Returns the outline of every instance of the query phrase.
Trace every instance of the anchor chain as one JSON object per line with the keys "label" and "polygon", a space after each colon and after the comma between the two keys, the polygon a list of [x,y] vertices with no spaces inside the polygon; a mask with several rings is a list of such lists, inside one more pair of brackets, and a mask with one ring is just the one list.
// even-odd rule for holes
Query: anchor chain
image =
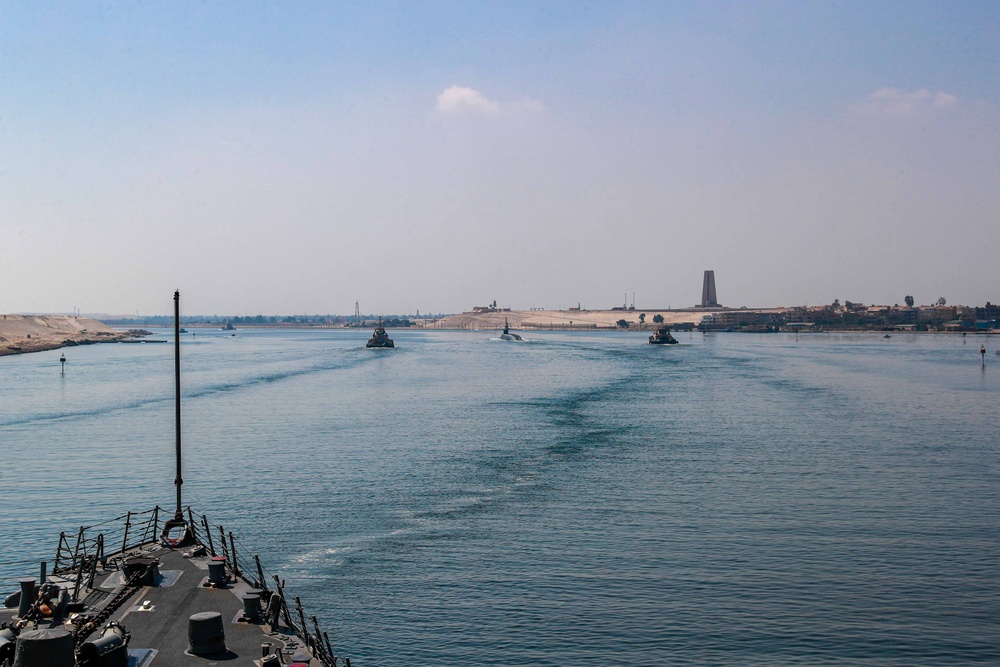
{"label": "anchor chain", "polygon": [[[141,587],[140,583],[148,568],[134,573],[96,616],[75,619],[72,635],[77,652],[89,636],[114,614],[116,610],[130,598]],[[78,626],[77,622],[82,622]]]}
{"label": "anchor chain", "polygon": [[36,622],[45,616],[41,608],[51,596],[46,596],[45,593],[50,590],[48,584],[43,584],[35,600],[24,614],[14,625],[14,629],[18,632],[32,622]]}

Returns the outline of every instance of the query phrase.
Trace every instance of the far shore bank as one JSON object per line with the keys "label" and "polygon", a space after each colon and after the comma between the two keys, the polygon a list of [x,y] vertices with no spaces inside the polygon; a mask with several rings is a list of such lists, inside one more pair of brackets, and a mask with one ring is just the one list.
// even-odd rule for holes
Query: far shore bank
{"label": "far shore bank", "polygon": [[705,315],[723,311],[720,309],[672,310],[657,310],[643,311],[623,310],[572,310],[568,311],[554,310],[497,310],[478,312],[469,312],[448,316],[423,326],[429,329],[502,329],[506,321],[512,329],[617,329],[619,319],[629,323],[629,327],[652,329],[659,325],[653,319],[661,315],[664,325],[675,326],[682,324],[698,325]]}
{"label": "far shore bank", "polygon": [[960,314],[952,307],[948,317],[920,319],[918,309],[873,306],[865,312],[837,310],[828,307],[810,308],[731,308],[715,307],[662,310],[617,309],[611,310],[528,310],[480,309],[448,316],[419,325],[429,329],[472,330],[502,329],[507,324],[511,329],[530,330],[629,330],[648,331],[664,325],[675,330],[691,329],[751,333],[797,332],[804,333],[823,333],[846,332],[890,334],[915,333],[957,333],[987,335],[1000,332],[997,319],[973,319],[965,307]]}
{"label": "far shore bank", "polygon": [[114,329],[95,319],[70,316],[53,316],[11,315],[0,315],[0,356],[37,352],[72,346],[108,342],[115,342],[133,337],[129,332]]}
{"label": "far shore bank", "polygon": [[[499,331],[508,325],[511,330],[594,331],[652,331],[663,325],[677,331],[703,330],[708,332],[829,334],[860,333],[883,335],[939,333],[987,336],[1000,333],[1000,321],[990,304],[985,308],[954,307],[930,309],[935,317],[922,316],[929,307],[911,308],[880,306],[848,310],[843,307],[749,308],[702,307],[645,310],[628,308],[601,310],[569,309],[565,310],[478,308],[468,312],[427,318],[393,317],[385,321],[385,328],[398,330]],[[148,319],[111,319],[109,324],[90,317],[25,315],[0,315],[0,356],[53,349],[82,344],[127,340],[150,332],[125,327],[150,327],[168,329],[158,316]],[[362,320],[343,316],[321,316],[312,321],[279,321],[274,317],[232,318],[190,319],[182,324],[192,336],[196,330],[313,329],[372,329],[381,319],[367,314]]]}

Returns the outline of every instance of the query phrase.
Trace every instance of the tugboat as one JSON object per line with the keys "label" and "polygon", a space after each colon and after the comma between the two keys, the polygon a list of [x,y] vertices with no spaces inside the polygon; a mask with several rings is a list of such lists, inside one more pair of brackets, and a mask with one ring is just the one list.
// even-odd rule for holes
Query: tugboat
{"label": "tugboat", "polygon": [[499,336],[501,340],[512,341],[522,341],[522,337],[517,334],[513,334],[509,332],[509,326],[506,316],[505,318],[505,324],[503,329],[503,333]]}
{"label": "tugboat", "polygon": [[649,343],[656,345],[673,345],[678,344],[678,341],[672,336],[668,327],[666,326],[662,326],[657,329],[655,333],[649,337]]}
{"label": "tugboat", "polygon": [[261,560],[222,527],[182,505],[180,394],[179,292],[175,294],[175,346],[176,506],[172,512],[160,507],[126,514],[60,535],[54,559],[40,562],[39,575],[18,579],[19,589],[7,596],[0,607],[0,666],[30,667],[174,667],[215,663],[277,667],[295,665],[350,666],[349,659],[336,656],[326,632],[321,631],[315,616],[306,616],[299,599],[287,593],[279,576],[265,574]]}
{"label": "tugboat", "polygon": [[366,348],[394,348],[394,344],[393,339],[389,338],[382,324],[382,321],[380,317],[378,325],[375,329],[373,335],[366,344]]}

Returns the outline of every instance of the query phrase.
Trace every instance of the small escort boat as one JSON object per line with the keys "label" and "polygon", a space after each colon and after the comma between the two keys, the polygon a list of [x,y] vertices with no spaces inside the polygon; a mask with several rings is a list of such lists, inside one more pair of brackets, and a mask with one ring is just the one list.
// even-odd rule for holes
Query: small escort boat
{"label": "small escort boat", "polygon": [[523,340],[521,336],[517,334],[513,334],[509,332],[509,324],[505,316],[505,323],[503,331],[500,337],[501,340],[512,341],[521,341]]}
{"label": "small escort boat", "polygon": [[373,335],[366,344],[366,348],[394,348],[394,344],[393,339],[389,338],[382,324],[381,317],[378,325],[375,329]]}
{"label": "small escort boat", "polygon": [[649,343],[656,345],[673,345],[678,344],[678,341],[672,336],[668,327],[666,326],[662,326],[657,329],[655,333],[649,337]]}

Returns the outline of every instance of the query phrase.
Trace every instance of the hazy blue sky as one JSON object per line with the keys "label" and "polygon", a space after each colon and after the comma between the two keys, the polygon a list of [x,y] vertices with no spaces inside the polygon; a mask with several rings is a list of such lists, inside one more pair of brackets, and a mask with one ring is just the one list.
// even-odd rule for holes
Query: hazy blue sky
{"label": "hazy blue sky", "polygon": [[830,303],[835,298],[871,303],[934,302],[977,304],[1000,301],[1000,2],[357,2],[6,2],[0,2],[0,312],[56,311],[168,313],[178,287],[187,313],[350,313],[358,299],[365,313],[457,312],[491,301],[516,308],[612,307],[634,292],[638,308],[691,306],[699,300],[703,269],[715,269],[720,303],[752,306]]}

